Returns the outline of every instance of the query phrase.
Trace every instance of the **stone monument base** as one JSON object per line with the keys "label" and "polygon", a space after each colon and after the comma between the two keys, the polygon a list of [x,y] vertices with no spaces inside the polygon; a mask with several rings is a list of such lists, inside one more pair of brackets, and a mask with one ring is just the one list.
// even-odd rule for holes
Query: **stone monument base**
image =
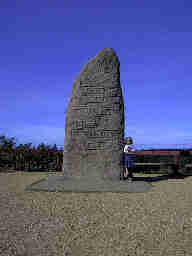
{"label": "stone monument base", "polygon": [[64,177],[69,178],[81,178],[83,179],[89,177],[94,179],[109,180],[118,180],[119,176],[119,174],[123,172],[123,157],[122,152],[117,151],[111,152],[102,151],[100,152],[64,152],[64,156],[63,173]]}
{"label": "stone monument base", "polygon": [[132,193],[144,192],[148,192],[152,187],[151,183],[143,181],[134,181],[134,177],[132,182],[130,183],[125,180],[121,181],[116,179],[112,180],[106,180],[96,179],[98,178],[93,179],[89,177],[85,178],[68,178],[61,176],[50,175],[47,179],[43,179],[30,185],[26,186],[25,191],[36,191],[59,192],[113,192],[123,192],[127,193],[134,192]]}

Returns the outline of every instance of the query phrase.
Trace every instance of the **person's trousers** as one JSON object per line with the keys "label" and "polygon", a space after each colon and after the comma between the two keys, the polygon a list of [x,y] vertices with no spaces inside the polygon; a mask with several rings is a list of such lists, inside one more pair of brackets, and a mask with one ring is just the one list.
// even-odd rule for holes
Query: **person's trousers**
{"label": "person's trousers", "polygon": [[129,155],[125,155],[124,160],[124,167],[127,168],[128,168],[128,177],[132,177],[133,175],[132,176],[133,169],[135,165],[134,164],[133,156]]}

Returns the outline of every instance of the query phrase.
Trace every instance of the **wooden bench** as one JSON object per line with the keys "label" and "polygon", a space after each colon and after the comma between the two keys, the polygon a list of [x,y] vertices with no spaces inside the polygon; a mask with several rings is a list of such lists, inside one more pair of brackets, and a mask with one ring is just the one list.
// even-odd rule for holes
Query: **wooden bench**
{"label": "wooden bench", "polygon": [[151,163],[147,162],[145,163],[135,163],[135,166],[166,166],[167,168],[167,173],[170,175],[174,173],[173,164],[174,163],[168,162],[161,162]]}
{"label": "wooden bench", "polygon": [[191,177],[192,173],[192,164],[185,164],[184,167],[179,169],[178,172],[183,175],[185,176],[189,176],[190,175]]}
{"label": "wooden bench", "polygon": [[150,163],[146,162],[148,163],[136,163],[134,164],[140,166],[149,165],[147,166],[154,165],[158,166],[163,165],[172,165],[172,163],[161,162],[157,163]]}
{"label": "wooden bench", "polygon": [[185,168],[192,168],[192,164],[185,164]]}

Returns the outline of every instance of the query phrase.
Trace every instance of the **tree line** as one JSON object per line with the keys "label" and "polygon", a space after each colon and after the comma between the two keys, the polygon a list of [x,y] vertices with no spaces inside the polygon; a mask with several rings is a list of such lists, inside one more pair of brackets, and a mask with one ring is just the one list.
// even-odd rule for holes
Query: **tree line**
{"label": "tree line", "polygon": [[[52,146],[50,145],[45,145],[44,143],[40,143],[37,147],[33,146],[32,143],[20,144],[16,147],[16,138],[14,137],[8,138],[4,135],[0,137],[0,171],[3,170],[9,169],[21,171],[51,171],[49,170],[58,171],[62,171],[63,150],[58,150],[56,143]],[[136,155],[135,158],[136,162],[147,162],[174,161],[172,156],[152,156]],[[180,152],[182,157],[186,156],[182,160],[187,163],[192,163],[192,157],[186,158],[189,153],[189,150],[185,150]],[[138,168],[141,169],[141,167]]]}
{"label": "tree line", "polygon": [[25,171],[43,170],[45,171],[49,170],[60,171],[62,170],[62,150],[58,150],[56,143],[53,146],[49,145],[45,145],[44,143],[40,143],[37,147],[33,146],[32,143],[20,144],[16,147],[16,138],[14,137],[9,138],[4,135],[0,136],[0,169],[11,169]]}

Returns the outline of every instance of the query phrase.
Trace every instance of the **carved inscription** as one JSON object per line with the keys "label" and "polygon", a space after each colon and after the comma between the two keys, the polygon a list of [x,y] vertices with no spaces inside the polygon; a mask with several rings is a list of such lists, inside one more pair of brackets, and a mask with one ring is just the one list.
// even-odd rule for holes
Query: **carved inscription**
{"label": "carved inscription", "polygon": [[[107,149],[106,146],[109,147],[116,149],[120,147],[119,135],[121,134],[121,130],[115,130],[108,128],[100,129],[102,128],[97,128],[98,123],[97,125],[98,120],[94,120],[73,120],[72,124],[71,135],[72,136],[80,136],[85,135],[87,138],[87,148],[88,150]],[[106,117],[102,120],[104,127],[110,127],[111,119]],[[97,141],[98,139],[102,139],[102,143]],[[91,142],[88,140],[91,139]]]}
{"label": "carved inscription", "polygon": [[[98,86],[98,80],[96,84],[96,82],[90,86],[90,84],[83,84],[82,81],[79,90],[79,104],[76,104],[73,109],[78,112],[79,115],[87,118],[83,120],[73,120],[71,132],[71,136],[79,136],[83,135],[87,136],[87,149],[89,150],[106,149],[106,147],[110,147],[116,149],[120,147],[119,137],[121,132],[117,132],[116,130],[110,129],[113,119],[110,117],[115,113],[120,112],[121,107],[120,103],[121,97],[121,88],[117,87],[109,86],[111,87]],[[98,142],[98,139],[102,139],[102,141]]]}
{"label": "carved inscription", "polygon": [[104,96],[100,95],[96,96],[98,95],[90,95],[89,98],[86,96],[81,96],[79,100],[79,104],[86,105],[89,103],[103,103],[105,100]]}
{"label": "carved inscription", "polygon": [[106,140],[101,141],[103,142],[99,141],[88,141],[88,144],[87,149],[90,150],[96,150],[101,149],[105,150],[110,149],[120,149],[121,147],[121,140],[117,138],[113,139],[104,141]]}
{"label": "carved inscription", "polygon": [[88,137],[92,137],[103,138],[111,138],[114,137],[112,136],[121,132],[118,131],[103,129],[96,130],[95,128],[90,128],[88,133]]}
{"label": "carved inscription", "polygon": [[99,59],[97,63],[96,70],[99,72],[108,73],[112,73],[113,69],[115,69],[117,66],[115,62],[114,64],[113,57],[109,58],[104,58],[100,60]]}
{"label": "carved inscription", "polygon": [[121,95],[121,93],[120,88],[108,88],[109,93],[108,96],[111,97],[120,97]]}
{"label": "carved inscription", "polygon": [[82,105],[86,105],[90,103],[103,103],[108,101],[109,102],[116,103],[120,102],[121,93],[121,89],[119,88],[110,88],[94,87],[84,86],[80,86],[80,93],[79,104]]}
{"label": "carved inscription", "polygon": [[96,127],[96,120],[88,120],[90,121],[86,120],[73,120],[72,125],[72,129],[82,129],[92,127]]}
{"label": "carved inscription", "polygon": [[93,96],[98,96],[102,97],[100,96],[104,97],[104,93],[105,89],[101,87],[94,87],[84,86],[80,86],[80,91],[81,95],[79,96],[88,96],[86,97]]}
{"label": "carved inscription", "polygon": [[71,136],[80,136],[84,135],[87,136],[88,134],[88,130],[81,130],[71,129]]}
{"label": "carved inscription", "polygon": [[88,145],[88,150],[96,150],[97,149],[97,145],[96,142],[89,142]]}
{"label": "carved inscription", "polygon": [[113,102],[115,103],[110,106],[105,106],[101,107],[101,106],[98,107],[90,105],[91,104],[84,105],[77,107],[73,107],[73,111],[74,110],[80,114],[95,115],[101,116],[106,115],[108,116],[112,114],[112,112],[119,112],[121,106],[119,102]]}
{"label": "carved inscription", "polygon": [[113,105],[113,111],[115,112],[119,112],[120,110],[120,103],[116,103],[114,104]]}
{"label": "carved inscription", "polygon": [[85,77],[80,79],[80,85],[82,85],[86,86],[86,85],[91,87],[96,85],[97,84],[98,86],[104,84],[105,82],[105,87],[110,87],[114,85],[115,87],[118,83],[119,85],[119,74],[116,72],[112,73],[114,74],[106,73],[94,73],[85,75]]}

